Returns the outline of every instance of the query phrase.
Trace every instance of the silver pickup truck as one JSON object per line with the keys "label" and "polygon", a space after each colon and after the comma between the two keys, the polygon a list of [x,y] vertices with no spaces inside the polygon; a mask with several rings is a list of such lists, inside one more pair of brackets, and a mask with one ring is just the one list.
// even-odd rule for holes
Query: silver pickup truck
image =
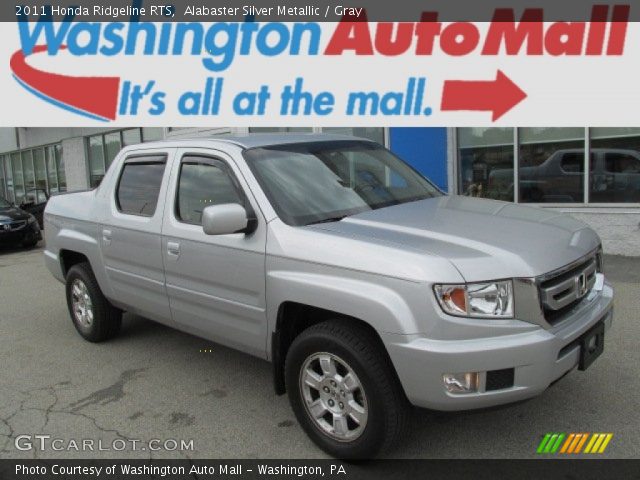
{"label": "silver pickup truck", "polygon": [[392,444],[402,430],[412,405],[439,410],[467,410],[533,398],[575,367],[584,370],[603,350],[605,332],[612,324],[613,291],[604,278],[600,240],[590,227],[564,214],[502,202],[447,195],[382,146],[363,139],[333,135],[270,135],[157,142],[127,147],[120,152],[97,189],[52,197],[45,210],[46,263],[55,278],[66,284],[67,303],[74,326],[85,339],[96,343],[117,335],[124,310],[272,361],[275,390],[286,393],[303,430],[324,450],[340,458],[370,457]]}

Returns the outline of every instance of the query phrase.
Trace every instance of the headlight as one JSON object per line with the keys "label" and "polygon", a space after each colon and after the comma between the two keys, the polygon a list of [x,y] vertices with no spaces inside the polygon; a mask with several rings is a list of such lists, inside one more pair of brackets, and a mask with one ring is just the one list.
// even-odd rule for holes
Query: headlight
{"label": "headlight", "polygon": [[511,280],[453,285],[434,285],[434,292],[443,311],[451,315],[480,318],[513,318],[513,288]]}
{"label": "headlight", "polygon": [[32,224],[36,222],[37,221],[35,217],[32,215],[30,215],[27,222],[28,224]]}

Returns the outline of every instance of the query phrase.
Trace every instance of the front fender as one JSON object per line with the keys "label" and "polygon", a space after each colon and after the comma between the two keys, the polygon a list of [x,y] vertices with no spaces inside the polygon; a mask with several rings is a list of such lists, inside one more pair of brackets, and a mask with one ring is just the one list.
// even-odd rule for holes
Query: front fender
{"label": "front fender", "polygon": [[303,262],[295,262],[295,266],[291,265],[287,268],[270,269],[267,274],[267,312],[270,332],[275,332],[279,308],[285,302],[293,302],[330,311],[360,319],[373,327],[377,332],[408,335],[428,331],[428,319],[431,305],[427,300],[428,289],[424,284],[420,283],[378,276],[370,279],[368,275],[355,272],[335,271],[329,268],[325,271],[305,271]]}

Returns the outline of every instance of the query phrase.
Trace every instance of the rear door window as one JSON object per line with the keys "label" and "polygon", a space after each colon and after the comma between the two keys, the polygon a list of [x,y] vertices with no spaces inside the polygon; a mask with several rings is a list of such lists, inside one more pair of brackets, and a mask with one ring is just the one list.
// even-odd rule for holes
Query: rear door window
{"label": "rear door window", "polygon": [[116,200],[119,211],[126,214],[150,217],[154,215],[157,206],[159,194],[166,165],[166,158],[163,154],[154,156],[138,157],[129,158],[125,161],[119,181],[116,193]]}

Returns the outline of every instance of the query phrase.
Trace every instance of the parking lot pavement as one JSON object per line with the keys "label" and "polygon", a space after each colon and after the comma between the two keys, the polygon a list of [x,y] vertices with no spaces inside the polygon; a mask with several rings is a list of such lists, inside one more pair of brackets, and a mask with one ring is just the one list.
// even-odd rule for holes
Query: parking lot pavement
{"label": "parking lot pavement", "polygon": [[[286,398],[274,395],[268,363],[128,314],[119,338],[103,344],[89,344],[76,333],[67,314],[63,285],[53,279],[43,265],[41,248],[29,251],[0,249],[0,456],[12,458],[41,457],[163,458],[189,456],[193,458],[321,458],[325,455],[314,446],[298,426]],[[608,457],[637,457],[640,450],[640,378],[638,374],[640,333],[638,283],[640,260],[609,257],[606,261],[607,275],[616,286],[616,315],[613,329],[608,333],[604,355],[586,372],[573,372],[533,400],[493,410],[461,413],[415,412],[410,431],[393,456],[441,458],[532,457],[542,434],[549,432],[611,432],[615,435],[604,455]],[[193,440],[193,452],[131,451],[131,439],[145,441],[157,439]],[[15,436],[44,434],[65,441],[56,445],[64,451],[20,451],[15,448]],[[103,448],[127,446],[124,451],[76,452],[71,442],[85,439],[100,441]]]}

